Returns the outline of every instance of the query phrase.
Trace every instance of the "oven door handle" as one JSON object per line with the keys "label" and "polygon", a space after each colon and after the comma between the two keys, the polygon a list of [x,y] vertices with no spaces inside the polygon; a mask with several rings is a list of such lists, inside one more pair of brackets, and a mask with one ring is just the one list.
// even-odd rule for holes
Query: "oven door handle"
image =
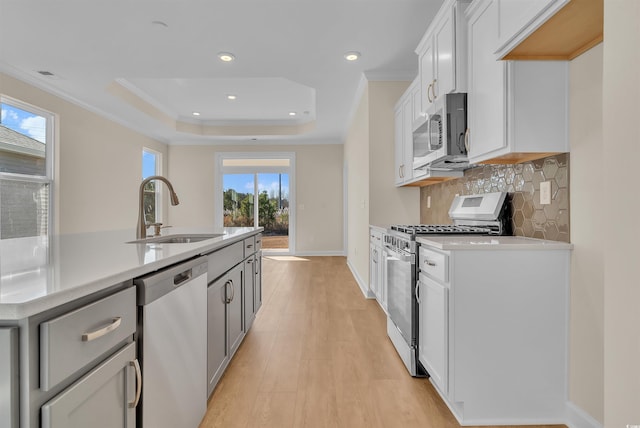
{"label": "oven door handle", "polygon": [[403,254],[396,251],[385,245],[384,252],[392,258],[397,259],[402,262],[406,262],[413,263],[413,256],[410,254]]}

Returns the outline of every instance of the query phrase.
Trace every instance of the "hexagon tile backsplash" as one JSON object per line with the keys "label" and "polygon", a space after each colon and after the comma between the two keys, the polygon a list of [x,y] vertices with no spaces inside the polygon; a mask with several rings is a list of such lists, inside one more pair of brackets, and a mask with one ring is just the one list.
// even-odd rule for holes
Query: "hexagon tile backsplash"
{"label": "hexagon tile backsplash", "polygon": [[[464,177],[421,188],[420,218],[422,224],[451,224],[448,211],[455,195],[479,194],[500,191],[508,191],[511,198],[513,218],[512,223],[514,235],[559,241],[570,242],[569,205],[569,153],[515,165],[482,165],[465,171]],[[551,204],[545,205],[540,204],[540,182],[551,181]],[[431,196],[431,208],[427,208],[427,198]]]}

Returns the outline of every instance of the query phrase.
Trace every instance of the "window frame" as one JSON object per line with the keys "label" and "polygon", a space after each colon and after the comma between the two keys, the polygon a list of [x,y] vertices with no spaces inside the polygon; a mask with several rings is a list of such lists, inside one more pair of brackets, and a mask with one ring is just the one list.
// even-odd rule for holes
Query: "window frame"
{"label": "window frame", "polygon": [[54,191],[55,161],[54,161],[56,141],[55,141],[58,116],[57,114],[39,107],[4,94],[0,94],[0,104],[5,104],[45,118],[46,122],[45,139],[45,175],[37,175],[3,172],[0,171],[0,180],[47,184],[48,198],[47,234],[35,236],[50,236],[56,234],[55,225],[55,210]]}
{"label": "window frame", "polygon": [[[155,223],[163,223],[163,209],[162,200],[163,202],[162,193],[162,186],[156,184],[155,189]],[[144,152],[151,154],[155,156],[155,171],[153,175],[162,176],[162,152],[147,147],[143,147],[142,151],[142,155],[141,162],[144,158]],[[145,180],[144,174],[141,174],[141,180]]]}

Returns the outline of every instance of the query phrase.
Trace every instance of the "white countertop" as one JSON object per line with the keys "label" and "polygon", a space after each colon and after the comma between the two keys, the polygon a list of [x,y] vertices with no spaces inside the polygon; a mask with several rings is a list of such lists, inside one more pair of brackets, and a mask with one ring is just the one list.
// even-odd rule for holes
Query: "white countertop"
{"label": "white countertop", "polygon": [[537,239],[517,236],[489,236],[483,235],[479,236],[469,235],[424,235],[417,238],[416,241],[421,244],[430,246],[442,250],[479,250],[483,249],[498,250],[569,250],[573,248],[572,244],[563,242]]}
{"label": "white countertop", "polygon": [[210,252],[263,230],[263,228],[201,228],[195,229],[173,228],[165,235],[222,233],[222,236],[193,243],[173,244],[126,243],[135,239],[135,230],[113,231],[79,234],[0,240],[0,320],[19,320],[52,308],[192,257]]}

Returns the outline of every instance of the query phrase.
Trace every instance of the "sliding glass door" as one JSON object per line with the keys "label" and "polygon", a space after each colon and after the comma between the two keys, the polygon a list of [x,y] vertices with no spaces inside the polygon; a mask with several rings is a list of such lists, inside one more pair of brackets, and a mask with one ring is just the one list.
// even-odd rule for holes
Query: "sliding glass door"
{"label": "sliding glass door", "polygon": [[262,246],[264,253],[294,254],[293,225],[294,215],[292,197],[293,178],[292,174],[293,154],[261,154],[268,157],[260,158],[257,153],[245,154],[218,153],[218,165],[220,166],[219,181],[220,208],[222,225],[226,227],[264,227]]}

